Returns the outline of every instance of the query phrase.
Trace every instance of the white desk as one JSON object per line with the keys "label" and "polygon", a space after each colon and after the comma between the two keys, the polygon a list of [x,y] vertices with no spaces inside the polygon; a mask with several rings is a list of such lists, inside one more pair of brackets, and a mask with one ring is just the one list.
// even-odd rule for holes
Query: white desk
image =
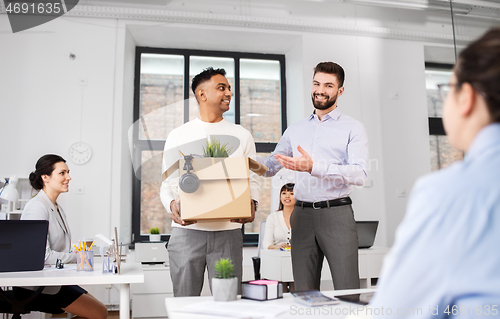
{"label": "white desk", "polygon": [[[249,313],[244,310],[259,307],[267,307],[272,308],[278,306],[287,309],[276,317],[281,319],[286,318],[291,319],[299,317],[311,318],[315,318],[319,317],[343,319],[354,312],[362,316],[366,311],[366,307],[341,301],[339,305],[316,307],[309,307],[296,303],[293,296],[289,293],[285,293],[282,299],[266,301],[240,300],[225,302],[214,302],[212,296],[198,297],[173,297],[164,299],[169,319],[201,319],[240,318],[244,315],[250,317]],[[214,305],[221,308],[230,307],[238,310],[239,316],[228,316],[200,314],[185,312],[186,308],[201,302],[205,302],[210,305]],[[373,289],[359,289],[355,290],[327,291],[322,291],[326,296],[331,297],[340,295],[376,291]],[[313,314],[316,310],[316,315]]]}
{"label": "white desk", "polygon": [[[262,278],[270,279],[285,282],[294,282],[293,276],[291,258],[291,251],[272,250],[264,249],[260,251],[261,263],[261,274]],[[373,247],[371,248],[358,250],[359,262],[358,260],[359,274],[362,288],[368,288],[372,287],[372,279],[378,278],[382,267],[383,259],[389,250],[389,248],[381,247]],[[321,275],[321,280],[331,280],[331,274],[328,263],[325,257],[323,264]]]}
{"label": "white desk", "polygon": [[144,282],[144,274],[140,263],[121,263],[121,274],[102,274],[102,264],[95,264],[95,271],[89,272],[76,272],[76,264],[71,264],[65,265],[65,269],[55,269],[55,267],[48,268],[40,271],[26,272],[14,272],[0,273],[0,286],[49,286],[72,285],[92,285],[115,284],[120,284],[120,319],[125,319],[130,318],[130,283],[140,283]]}

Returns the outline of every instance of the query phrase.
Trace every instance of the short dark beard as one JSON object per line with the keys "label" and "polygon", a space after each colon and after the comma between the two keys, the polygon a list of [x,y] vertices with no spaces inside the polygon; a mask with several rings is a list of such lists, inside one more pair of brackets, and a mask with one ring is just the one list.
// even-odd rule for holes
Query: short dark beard
{"label": "short dark beard", "polygon": [[336,102],[338,94],[337,93],[333,99],[328,99],[325,104],[320,104],[320,102],[315,101],[315,95],[313,94],[311,95],[314,108],[321,110],[325,110],[328,109],[333,106]]}

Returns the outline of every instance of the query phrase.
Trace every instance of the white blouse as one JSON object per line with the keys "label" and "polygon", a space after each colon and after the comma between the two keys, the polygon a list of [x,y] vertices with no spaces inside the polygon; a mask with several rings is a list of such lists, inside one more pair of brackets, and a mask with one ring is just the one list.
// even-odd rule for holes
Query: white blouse
{"label": "white blouse", "polygon": [[262,249],[267,249],[271,245],[275,245],[283,243],[289,243],[291,236],[291,232],[288,228],[284,219],[283,212],[281,211],[275,211],[268,216],[266,222],[266,226],[264,239],[262,243]]}

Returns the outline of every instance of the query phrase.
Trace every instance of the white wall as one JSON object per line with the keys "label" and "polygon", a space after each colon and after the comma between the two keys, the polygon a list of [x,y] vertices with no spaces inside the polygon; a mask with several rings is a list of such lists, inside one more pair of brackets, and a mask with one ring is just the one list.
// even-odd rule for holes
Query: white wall
{"label": "white wall", "polygon": [[117,35],[116,55],[114,92],[115,98],[114,108],[113,157],[111,161],[113,164],[112,193],[112,208],[111,213],[113,217],[111,226],[117,226],[120,231],[119,233],[120,241],[127,243],[131,241],[132,229],[131,221],[132,211],[132,196],[127,196],[127,194],[132,194],[132,182],[133,178],[132,163],[130,149],[130,140],[126,138],[128,130],[133,120],[134,77],[135,65],[135,53],[136,43],[122,22],[118,22]]}
{"label": "white wall", "polygon": [[[339,62],[346,70],[346,91],[339,101],[341,111],[363,122],[369,135],[371,167],[369,174],[370,187],[355,189],[353,195],[356,218],[360,220],[381,220],[376,245],[389,245],[393,243],[395,229],[403,217],[407,198],[396,196],[396,189],[404,189],[408,195],[417,177],[430,171],[428,134],[424,74],[424,43],[410,40],[393,40],[355,35],[283,30],[274,27],[255,29],[244,27],[175,23],[159,23],[98,18],[63,17],[27,31],[12,35],[6,14],[0,14],[0,155],[0,176],[18,175],[26,178],[40,155],[47,153],[56,153],[68,158],[69,145],[80,140],[91,144],[93,156],[90,162],[81,166],[70,163],[73,188],[78,185],[85,185],[85,195],[77,195],[73,192],[61,195],[60,201],[66,212],[73,231],[73,240],[101,233],[111,237],[113,226],[119,226],[123,242],[130,240],[132,172],[126,131],[132,123],[134,62],[135,45],[176,48],[226,50],[286,54],[288,120],[289,125],[311,113],[310,86],[313,68],[318,62],[329,60]],[[373,19],[365,8],[346,7],[336,12],[335,20],[324,12],[320,13],[321,22],[372,27],[400,27],[405,23],[406,29],[424,29],[428,32],[451,32],[441,19],[425,21],[423,13],[376,10],[382,20]],[[238,7],[235,14],[271,16],[270,11],[282,18],[314,19],[314,12],[295,7],[287,12],[284,2],[267,8],[264,1],[258,7]],[[214,9],[231,15],[231,9],[212,3]],[[88,86],[80,87],[77,81],[83,77],[88,79]],[[390,99],[390,92],[398,94],[398,99]],[[69,60],[69,53],[77,54],[75,60]]]}
{"label": "white wall", "polygon": [[[370,158],[378,161],[372,165],[374,179],[374,187],[380,191],[373,200],[381,199],[385,200],[380,228],[386,236],[386,243],[390,246],[393,242],[395,229],[404,216],[407,198],[413,184],[418,177],[430,171],[430,159],[427,112],[424,70],[424,52],[422,43],[410,43],[406,41],[388,40],[381,42],[376,39],[365,38],[359,40],[359,52],[362,104],[369,108],[373,108],[373,112],[365,117],[364,122],[378,127],[374,133],[375,142],[370,144]],[[378,189],[375,184],[377,177],[381,177],[382,189]],[[406,196],[400,198],[397,193],[397,189],[404,189]],[[397,94],[397,99],[392,99],[390,94]],[[369,120],[374,117],[378,117],[378,121]]]}
{"label": "white wall", "polygon": [[[92,159],[85,165],[80,166],[69,163],[72,178],[71,189],[78,185],[85,187],[85,194],[77,195],[73,192],[61,195],[59,202],[67,213],[74,240],[100,233],[110,235],[111,222],[113,218],[111,197],[113,177],[112,171],[117,162],[112,161],[113,143],[115,71],[117,31],[116,21],[100,19],[58,19],[26,32],[12,35],[6,14],[1,14],[0,19],[0,107],[1,135],[0,175],[7,176],[14,174],[20,177],[28,177],[39,157],[47,153],[57,153],[68,159],[68,149],[74,143],[81,140],[89,144],[93,152]],[[79,78],[87,78],[88,86],[78,86]],[[74,60],[69,59],[70,52],[77,56]]]}

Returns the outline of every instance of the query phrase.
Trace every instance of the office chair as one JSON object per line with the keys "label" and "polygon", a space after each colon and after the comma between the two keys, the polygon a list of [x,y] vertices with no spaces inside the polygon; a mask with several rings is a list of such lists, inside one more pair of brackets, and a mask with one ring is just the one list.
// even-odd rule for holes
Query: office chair
{"label": "office chair", "polygon": [[263,250],[262,243],[265,235],[266,221],[267,220],[264,220],[259,223],[259,234],[258,247],[257,256],[252,257],[253,266],[254,272],[254,276],[255,280],[257,280],[261,279],[260,271],[261,263],[260,252],[262,248]]}
{"label": "office chair", "polygon": [[23,300],[17,300],[14,295],[13,291],[3,291],[0,286],[0,313],[9,313],[13,314],[12,319],[21,319],[21,315],[30,313],[30,310],[25,307],[38,296],[42,291],[46,287],[42,286],[35,291],[27,298]]}

